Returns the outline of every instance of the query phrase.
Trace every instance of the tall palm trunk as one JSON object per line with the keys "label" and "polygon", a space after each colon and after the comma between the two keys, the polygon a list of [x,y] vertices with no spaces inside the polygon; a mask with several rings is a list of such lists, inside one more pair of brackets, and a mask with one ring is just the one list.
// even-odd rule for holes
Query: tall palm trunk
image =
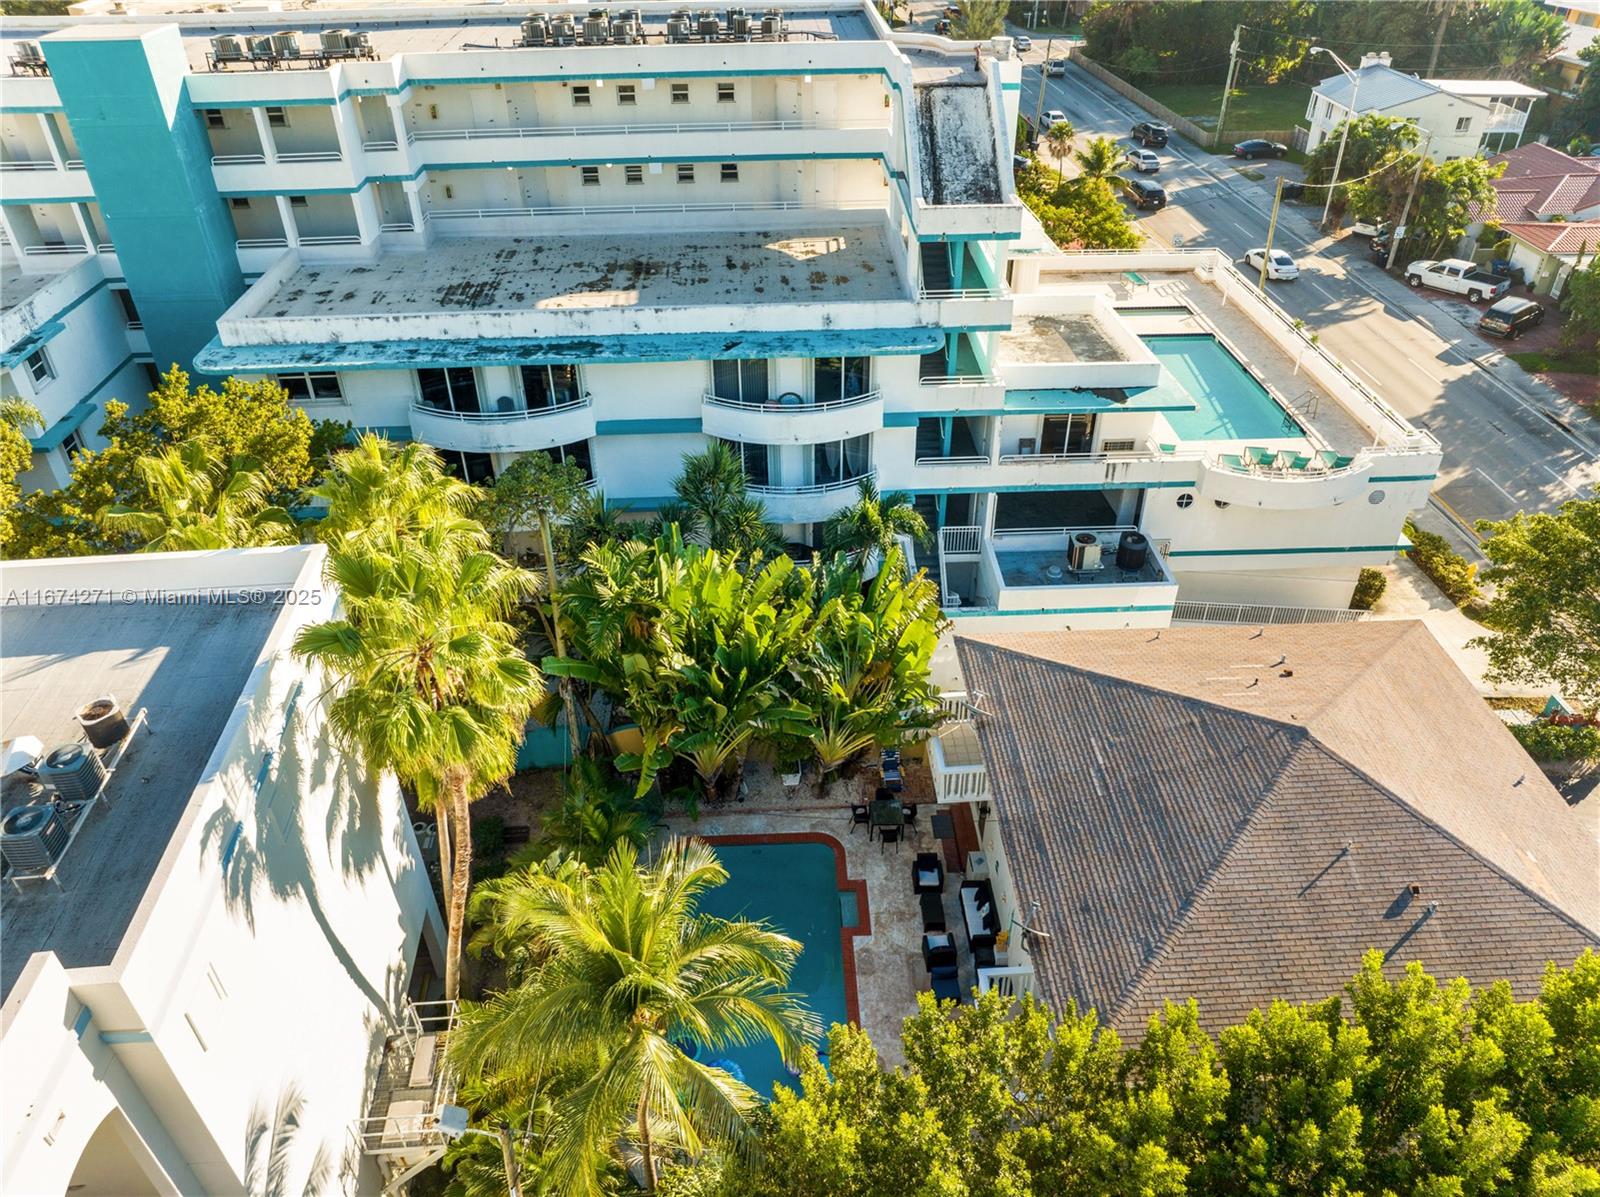
{"label": "tall palm trunk", "polygon": [[[564,641],[560,623],[559,588],[556,572],[552,540],[549,528],[549,517],[541,511],[539,517],[539,527],[542,551],[546,568],[548,592],[551,605],[551,628],[557,657],[566,657]],[[558,679],[558,689],[562,698],[567,725],[571,758],[576,761],[580,745],[575,708],[569,679],[562,677]]]}
{"label": "tall palm trunk", "polygon": [[[452,854],[453,835],[452,830],[453,817],[448,798],[441,794],[433,804],[438,842],[441,888],[445,911],[449,910],[452,903],[455,872],[455,864]],[[445,967],[446,986],[448,990],[452,959],[447,941]]]}
{"label": "tall palm trunk", "polygon": [[448,817],[453,820],[453,883],[447,894],[447,955],[445,981],[445,999],[454,1001],[459,997],[462,950],[472,851],[467,789],[467,774],[464,768],[451,768],[446,775],[444,800],[447,805]]}
{"label": "tall palm trunk", "polygon": [[644,1175],[644,1191],[653,1192],[656,1187],[656,1173],[653,1158],[653,1150],[648,1121],[648,1111],[646,1094],[641,1092],[637,1112],[637,1121],[640,1139],[641,1156]]}

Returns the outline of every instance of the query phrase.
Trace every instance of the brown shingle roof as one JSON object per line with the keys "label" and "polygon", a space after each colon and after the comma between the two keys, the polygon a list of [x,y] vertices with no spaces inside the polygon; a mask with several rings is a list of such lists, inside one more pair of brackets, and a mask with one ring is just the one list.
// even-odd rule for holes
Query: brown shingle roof
{"label": "brown shingle roof", "polygon": [[1209,1022],[1230,1022],[1273,996],[1305,1001],[1337,991],[1370,947],[1388,952],[1396,968],[1413,958],[1446,975],[1510,979],[1520,992],[1536,985],[1546,959],[1568,960],[1600,938],[1600,863],[1594,815],[1569,809],[1419,622],[1386,621],[1348,625],[959,637],[958,649],[968,686],[985,694],[977,726],[1020,909],[1039,903],[1038,920],[1053,938],[1033,956],[1040,983],[1052,1001],[1094,1005],[1120,1028],[1138,1027],[1165,1000],[1197,996]]}

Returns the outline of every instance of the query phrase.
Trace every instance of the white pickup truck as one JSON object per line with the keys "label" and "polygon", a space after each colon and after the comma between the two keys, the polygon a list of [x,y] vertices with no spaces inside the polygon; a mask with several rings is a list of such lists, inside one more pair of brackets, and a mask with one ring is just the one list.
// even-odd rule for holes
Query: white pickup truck
{"label": "white pickup truck", "polygon": [[1413,287],[1427,287],[1465,296],[1475,303],[1498,298],[1509,289],[1511,280],[1476,268],[1470,261],[1459,259],[1420,260],[1409,263],[1405,272],[1406,281]]}

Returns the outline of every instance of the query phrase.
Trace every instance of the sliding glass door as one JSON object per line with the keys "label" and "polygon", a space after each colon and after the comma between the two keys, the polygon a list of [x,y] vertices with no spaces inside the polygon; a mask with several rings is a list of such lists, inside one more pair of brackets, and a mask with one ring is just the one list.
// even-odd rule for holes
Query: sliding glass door
{"label": "sliding glass door", "polygon": [[866,357],[835,357],[814,359],[813,389],[814,403],[821,404],[859,397],[871,391],[871,359]]}
{"label": "sliding glass door", "polygon": [[532,411],[552,408],[577,402],[581,396],[577,365],[551,365],[531,366],[523,365],[519,371],[527,410]]}
{"label": "sliding glass door", "polygon": [[722,400],[754,405],[764,405],[770,401],[768,361],[762,359],[739,361],[716,361],[712,363],[712,390],[714,395]]}
{"label": "sliding glass door", "polygon": [[820,486],[852,481],[866,475],[871,469],[871,434],[866,434],[852,438],[813,445],[813,484]]}
{"label": "sliding glass door", "polygon": [[472,368],[417,369],[417,379],[421,403],[441,411],[462,414],[474,414],[482,412],[475,372]]}

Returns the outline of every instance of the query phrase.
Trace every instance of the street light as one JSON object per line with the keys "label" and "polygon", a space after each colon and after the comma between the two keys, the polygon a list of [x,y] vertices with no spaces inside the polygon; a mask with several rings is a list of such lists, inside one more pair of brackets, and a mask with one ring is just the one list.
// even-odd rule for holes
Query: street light
{"label": "street light", "polygon": [[1311,46],[1309,54],[1326,54],[1352,82],[1347,118],[1344,120],[1340,142],[1319,227],[1326,226],[1348,138],[1350,126],[1358,114],[1357,101],[1361,75],[1353,70],[1332,50],[1319,46]]}

